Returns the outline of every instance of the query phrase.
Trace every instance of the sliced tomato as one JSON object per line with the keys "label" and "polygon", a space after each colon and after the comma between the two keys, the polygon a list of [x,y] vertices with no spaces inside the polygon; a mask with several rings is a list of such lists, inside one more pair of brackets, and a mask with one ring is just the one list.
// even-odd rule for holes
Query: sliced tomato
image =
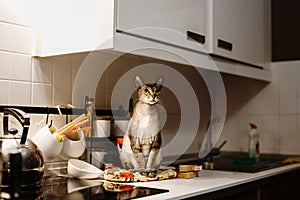
{"label": "sliced tomato", "polygon": [[124,178],[134,178],[134,176],[132,172],[120,172],[120,176]]}
{"label": "sliced tomato", "polygon": [[133,190],[134,187],[131,185],[121,185],[120,189],[123,191],[128,191]]}

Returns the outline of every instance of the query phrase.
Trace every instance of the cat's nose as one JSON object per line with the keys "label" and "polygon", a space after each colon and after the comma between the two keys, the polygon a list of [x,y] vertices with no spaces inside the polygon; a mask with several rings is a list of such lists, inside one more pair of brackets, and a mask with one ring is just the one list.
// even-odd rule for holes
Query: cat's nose
{"label": "cat's nose", "polygon": [[153,96],[151,100],[150,98],[150,102],[155,102],[156,100],[155,96],[154,98]]}

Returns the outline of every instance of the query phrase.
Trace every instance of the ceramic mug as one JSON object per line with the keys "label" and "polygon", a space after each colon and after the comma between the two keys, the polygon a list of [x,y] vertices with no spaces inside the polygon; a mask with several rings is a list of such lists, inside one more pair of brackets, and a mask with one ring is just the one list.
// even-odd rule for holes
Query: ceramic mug
{"label": "ceramic mug", "polygon": [[85,140],[84,132],[79,130],[78,135],[80,139],[78,140],[72,140],[67,137],[66,136],[63,142],[63,146],[61,152],[60,157],[66,160],[69,159],[73,158],[77,158],[81,156],[84,153],[86,145]]}
{"label": "ceramic mug", "polygon": [[53,160],[58,157],[59,153],[60,154],[63,147],[63,143],[56,140],[54,136],[51,132],[48,126],[49,125],[46,125],[38,131],[31,139],[32,143],[33,141],[41,151],[42,153],[42,155],[45,161],[49,161]]}

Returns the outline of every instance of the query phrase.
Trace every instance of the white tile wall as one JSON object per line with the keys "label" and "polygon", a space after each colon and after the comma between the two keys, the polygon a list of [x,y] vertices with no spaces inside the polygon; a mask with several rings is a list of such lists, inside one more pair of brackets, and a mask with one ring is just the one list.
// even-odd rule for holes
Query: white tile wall
{"label": "white tile wall", "polygon": [[[300,141],[300,135],[296,132],[300,131],[300,115],[300,92],[299,81],[297,77],[300,72],[297,68],[298,64],[289,62],[273,64],[273,80],[270,84],[233,77],[225,79],[225,83],[228,88],[227,92],[229,97],[228,108],[228,114],[223,132],[216,147],[223,141],[227,139],[228,143],[224,146],[224,150],[243,151],[247,151],[248,141],[248,123],[253,122],[257,124],[261,133],[261,151],[264,153],[277,153],[300,154],[300,149],[297,145]],[[38,65],[34,64],[33,69],[33,92],[40,95],[43,92],[48,91],[52,86],[53,96],[52,105],[61,104],[65,104],[71,102],[71,89],[76,73],[87,54],[77,54],[47,58],[48,59],[35,59],[34,63],[39,63]],[[42,104],[40,102],[47,102],[46,97],[39,97],[45,99],[35,100],[32,101],[33,104]],[[195,145],[194,150],[199,147],[199,143],[192,143]]]}
{"label": "white tile wall", "polygon": [[[54,106],[60,104],[70,103],[71,96],[72,64],[72,56],[78,65],[80,61],[77,61],[77,56],[72,55],[60,56],[49,58],[32,58],[33,40],[33,32],[32,30],[33,20],[30,15],[33,7],[32,0],[25,1],[13,0],[0,0],[0,31],[1,35],[0,40],[0,91],[1,89],[0,102],[1,105],[13,105],[36,106]],[[39,128],[38,125],[45,115],[32,115],[30,133],[34,133]],[[60,128],[65,122],[65,117],[54,116],[50,118],[55,119],[55,124]]]}
{"label": "white tile wall", "polygon": [[[223,148],[227,150],[239,151],[240,150],[247,151],[247,134],[241,136],[241,132],[247,131],[247,123],[251,121],[256,122],[261,133],[261,151],[267,153],[296,154],[300,154],[300,148],[299,144],[300,140],[300,124],[300,88],[300,61],[292,61],[288,62],[278,62],[272,64],[273,78],[272,83],[264,85],[263,87],[258,83],[245,82],[241,81],[239,86],[234,85],[234,78],[226,82],[229,86],[229,95],[231,88],[235,88],[234,94],[235,98],[231,98],[231,102],[229,102],[229,111],[232,104],[237,104],[242,106],[237,112],[230,112],[228,115],[229,119],[225,125],[224,132],[220,138],[230,140],[229,144]],[[246,95],[240,91],[255,90],[256,87],[257,90],[248,100],[243,102],[240,98]],[[236,87],[240,88],[239,91]]]}
{"label": "white tile wall", "polygon": [[53,85],[54,92],[53,101],[54,105],[62,104],[63,105],[67,105],[72,103],[72,70],[71,59],[65,59],[67,60],[61,59],[54,59],[53,72],[54,70]]}
{"label": "white tile wall", "polygon": [[263,125],[264,126],[260,127],[261,133],[260,137],[261,139],[261,148],[263,152],[270,153],[280,153],[280,136],[279,125],[280,119],[279,115],[265,115],[263,119]]}
{"label": "white tile wall", "polygon": [[299,151],[299,135],[297,129],[297,117],[292,115],[282,115],[284,116],[280,116],[280,152],[284,154],[297,154]]}
{"label": "white tile wall", "polygon": [[31,105],[31,88],[32,84],[29,82],[14,81],[10,81],[9,84],[9,90],[10,88],[9,95],[9,104],[12,105],[22,105],[27,106]]}
{"label": "white tile wall", "polygon": [[10,65],[9,74],[10,80],[28,81],[29,83],[32,79],[32,69],[31,56],[29,55],[15,53],[11,53],[10,56]]}
{"label": "white tile wall", "polygon": [[36,83],[53,84],[53,59],[49,58],[41,58],[39,59],[35,59],[33,60],[32,73],[32,80],[35,84]]}
{"label": "white tile wall", "polygon": [[77,53],[79,54],[74,54],[74,56],[72,56],[72,84],[73,84],[76,77],[78,71],[81,65],[85,60],[88,55],[88,53]]}
{"label": "white tile wall", "polygon": [[[248,138],[247,133],[249,121],[256,122],[261,132],[261,152],[279,153],[300,154],[300,80],[299,76],[300,72],[300,61],[293,62],[281,62],[273,64],[273,81],[269,84],[232,77],[226,78],[227,91],[229,99],[228,106],[228,113],[225,126],[222,134],[219,140],[221,142],[226,139],[229,142],[224,146],[224,150],[247,151]],[[76,73],[87,54],[83,53],[60,56],[45,58],[31,58],[31,55],[33,46],[31,22],[26,13],[26,5],[30,5],[31,1],[22,2],[14,0],[0,0],[0,88],[1,92],[0,99],[0,104],[43,106],[54,106],[58,104],[65,104],[72,103],[72,85],[75,79]],[[45,115],[32,117],[36,128],[32,128],[33,132],[37,130],[37,124]],[[64,122],[64,117],[58,117],[61,121],[57,125],[59,128]],[[193,149],[197,149],[200,145],[195,141]]]}
{"label": "white tile wall", "polygon": [[8,80],[0,80],[0,88],[1,92],[0,99],[0,104],[4,105],[8,104],[9,100],[9,84]]}
{"label": "white tile wall", "polygon": [[37,106],[49,106],[53,105],[52,102],[53,91],[52,90],[52,86],[51,84],[33,83],[32,88],[32,105]]}
{"label": "white tile wall", "polygon": [[10,31],[10,41],[14,41],[12,42],[10,42],[10,50],[16,52],[18,52],[30,55],[32,54],[33,36],[33,33],[31,28],[19,26],[15,25],[16,26],[12,26]]}
{"label": "white tile wall", "polygon": [[0,68],[1,66],[0,75],[0,79],[7,79],[9,78],[9,74],[10,58],[10,53],[6,52],[3,51],[2,53],[0,50]]}
{"label": "white tile wall", "polygon": [[0,22],[0,31],[1,35],[0,42],[0,50],[6,51],[10,51],[11,49],[12,43],[11,45],[12,41],[11,36],[12,29],[11,31],[12,27],[12,26],[6,23]]}
{"label": "white tile wall", "polygon": [[281,95],[280,98],[280,113],[284,115],[292,115],[292,114],[296,115],[297,113],[297,100],[296,96],[289,96]]}

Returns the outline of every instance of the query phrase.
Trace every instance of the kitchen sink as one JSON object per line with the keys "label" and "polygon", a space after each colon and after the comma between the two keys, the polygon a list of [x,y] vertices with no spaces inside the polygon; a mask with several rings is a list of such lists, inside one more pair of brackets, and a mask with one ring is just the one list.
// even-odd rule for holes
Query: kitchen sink
{"label": "kitchen sink", "polygon": [[221,152],[218,156],[214,157],[213,156],[214,170],[231,171],[242,172],[253,173],[262,171],[287,165],[290,163],[287,163],[281,162],[292,156],[285,155],[271,154],[262,154],[260,155],[260,159],[259,161],[255,161],[248,158],[248,154],[243,152]]}

